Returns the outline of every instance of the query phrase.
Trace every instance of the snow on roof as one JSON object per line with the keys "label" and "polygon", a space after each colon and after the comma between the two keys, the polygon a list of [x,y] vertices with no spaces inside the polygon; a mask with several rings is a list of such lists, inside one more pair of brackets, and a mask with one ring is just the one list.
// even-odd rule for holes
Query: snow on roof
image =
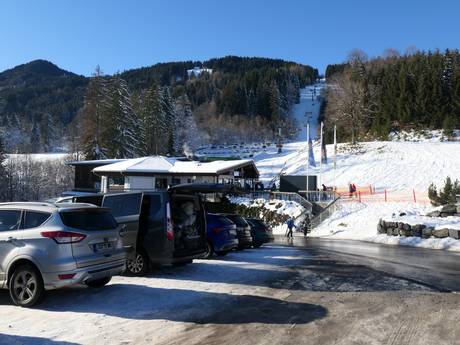
{"label": "snow on roof", "polygon": [[229,170],[237,169],[244,166],[251,165],[257,170],[253,161],[249,159],[240,160],[204,162],[194,161],[182,161],[172,158],[160,156],[152,156],[133,159],[129,159],[124,161],[95,168],[92,172],[99,173],[143,173],[198,174],[220,174]]}
{"label": "snow on roof", "polygon": [[112,164],[115,163],[125,161],[125,159],[103,159],[101,160],[90,160],[74,161],[70,161],[65,163],[68,165],[78,166],[81,165],[95,165],[93,164],[102,165]]}

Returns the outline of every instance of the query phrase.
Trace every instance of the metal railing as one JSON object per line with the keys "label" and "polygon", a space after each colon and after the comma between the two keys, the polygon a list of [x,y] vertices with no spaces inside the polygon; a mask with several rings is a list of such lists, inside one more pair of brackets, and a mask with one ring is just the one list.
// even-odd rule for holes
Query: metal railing
{"label": "metal railing", "polygon": [[320,213],[311,220],[311,229],[315,228],[316,227],[320,224],[326,219],[330,217],[338,208],[338,203],[340,199],[338,195],[334,200],[327,205]]}
{"label": "metal railing", "polygon": [[320,203],[329,203],[333,201],[338,198],[339,195],[336,192],[332,191],[302,191],[303,190],[299,191],[300,196],[301,194],[307,201],[311,202]]}

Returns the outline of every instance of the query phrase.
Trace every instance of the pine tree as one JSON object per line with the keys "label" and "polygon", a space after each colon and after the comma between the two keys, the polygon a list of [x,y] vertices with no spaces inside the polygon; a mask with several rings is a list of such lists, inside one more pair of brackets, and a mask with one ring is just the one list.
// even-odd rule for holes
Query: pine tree
{"label": "pine tree", "polygon": [[273,135],[275,136],[277,132],[278,127],[282,126],[281,125],[281,115],[282,117],[281,108],[281,97],[278,86],[277,85],[275,81],[272,81],[272,83],[270,89],[270,98],[269,102],[270,106],[270,118],[272,123],[272,127]]}
{"label": "pine tree", "polygon": [[137,157],[142,151],[138,136],[140,132],[140,124],[131,102],[131,95],[126,82],[119,75],[115,75],[110,81],[109,90],[111,102],[107,112],[103,114],[102,123],[101,140],[107,153],[107,157],[114,158],[130,158]]}
{"label": "pine tree", "polygon": [[165,153],[167,144],[167,135],[166,116],[163,101],[163,96],[160,87],[154,83],[145,93],[143,98],[141,119],[145,134],[144,145],[144,150],[147,155],[157,155]]}
{"label": "pine tree", "polygon": [[6,166],[7,157],[4,150],[3,140],[0,136],[0,181],[2,181],[2,183],[0,183],[0,201],[6,201],[7,199],[7,182],[8,178],[7,173]]}
{"label": "pine tree", "polygon": [[39,126],[35,120],[33,123],[31,136],[30,137],[30,147],[29,152],[40,152],[40,146],[41,138],[40,133]]}
{"label": "pine tree", "polygon": [[177,139],[175,145],[175,151],[178,153],[184,153],[189,156],[194,150],[198,148],[202,140],[194,118],[191,110],[191,106],[188,98],[186,94],[182,94],[176,101],[175,109],[176,117]]}
{"label": "pine tree", "polygon": [[85,130],[81,133],[80,140],[80,144],[84,155],[87,160],[106,158],[106,151],[101,140],[102,124],[104,115],[109,116],[108,112],[111,101],[109,91],[108,79],[103,77],[103,73],[100,67],[97,66],[89,83],[85,97],[81,117],[81,119],[76,120],[82,122],[82,128]]}
{"label": "pine tree", "polygon": [[174,154],[174,150],[177,133],[176,132],[176,115],[173,100],[171,96],[170,91],[168,87],[164,87],[162,90],[162,96],[163,102],[162,100],[163,111],[165,115],[165,124],[167,136],[166,137],[167,144],[166,147],[166,153],[170,155]]}

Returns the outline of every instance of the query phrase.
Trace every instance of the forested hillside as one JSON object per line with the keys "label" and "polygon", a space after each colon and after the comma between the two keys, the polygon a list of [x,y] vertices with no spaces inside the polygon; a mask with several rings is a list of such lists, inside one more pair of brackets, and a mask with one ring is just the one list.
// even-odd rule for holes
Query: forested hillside
{"label": "forested hillside", "polygon": [[368,136],[377,137],[386,137],[391,130],[406,129],[444,128],[447,134],[460,125],[460,53],[456,50],[428,52],[415,52],[401,56],[396,54],[370,59],[360,51],[354,51],[346,64],[328,66],[327,70],[329,89],[325,108],[326,122],[338,124],[342,136],[352,138]]}
{"label": "forested hillside", "polygon": [[[112,157],[133,156],[150,153],[180,153],[185,144],[195,146],[203,142],[216,143],[261,140],[271,140],[279,126],[284,137],[289,137],[294,124],[290,114],[293,104],[298,101],[299,89],[317,79],[318,71],[311,67],[281,60],[229,56],[202,62],[194,61],[163,63],[124,72],[113,76],[105,75],[100,69],[89,79],[60,69],[48,61],[38,60],[0,73],[0,128],[7,152],[45,152],[64,149],[73,150],[83,147],[97,155],[103,154]],[[189,75],[186,71],[195,67],[204,67],[213,71]],[[196,129],[200,134],[199,139],[191,132]],[[125,142],[126,138],[132,138],[133,142]],[[116,137],[116,129],[121,137]]]}
{"label": "forested hillside", "polygon": [[60,69],[55,65],[45,60],[37,60],[0,73],[0,135],[4,137],[5,147],[9,152],[16,151],[25,152],[48,151],[63,144],[62,138],[66,136],[67,127],[83,104],[83,98],[88,80],[84,77]]}

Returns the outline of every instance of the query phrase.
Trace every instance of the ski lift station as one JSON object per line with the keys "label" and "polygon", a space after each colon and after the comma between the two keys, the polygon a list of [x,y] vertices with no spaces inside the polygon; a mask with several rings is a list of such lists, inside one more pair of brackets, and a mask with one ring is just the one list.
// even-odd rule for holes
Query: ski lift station
{"label": "ski lift station", "polygon": [[81,192],[108,192],[114,190],[141,190],[164,189],[174,185],[186,183],[229,183],[244,186],[246,182],[251,186],[260,176],[253,159],[236,160],[204,162],[160,156],[150,156],[141,158],[118,160],[73,161],[67,164],[75,167],[75,184],[74,191]]}

